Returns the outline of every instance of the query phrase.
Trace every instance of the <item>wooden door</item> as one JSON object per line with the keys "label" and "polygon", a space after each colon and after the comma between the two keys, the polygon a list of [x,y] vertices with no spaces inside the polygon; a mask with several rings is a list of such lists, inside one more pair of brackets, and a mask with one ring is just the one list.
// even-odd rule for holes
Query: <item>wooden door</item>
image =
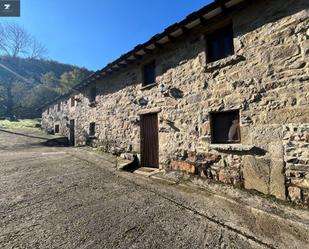
{"label": "wooden door", "polygon": [[158,168],[159,166],[159,148],[158,125],[158,117],[157,113],[153,113],[155,114],[149,114],[141,115],[140,135],[141,139],[141,166],[143,167],[147,167]]}
{"label": "wooden door", "polygon": [[74,146],[75,144],[75,120],[70,120],[70,128],[69,141],[71,146]]}

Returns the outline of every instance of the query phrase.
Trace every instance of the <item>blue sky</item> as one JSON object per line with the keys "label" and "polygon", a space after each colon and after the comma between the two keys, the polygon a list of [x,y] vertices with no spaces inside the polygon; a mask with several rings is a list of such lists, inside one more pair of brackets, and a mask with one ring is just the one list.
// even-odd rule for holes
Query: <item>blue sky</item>
{"label": "blue sky", "polygon": [[85,67],[92,70],[96,70],[101,68],[138,44],[144,42],[154,35],[173,23],[181,20],[190,13],[197,10],[212,1],[210,0],[158,0],[154,1],[140,0],[26,0],[21,0],[21,17],[1,18],[0,21],[11,22],[15,22],[21,24],[30,32],[42,43],[48,48],[48,59],[50,59]]}

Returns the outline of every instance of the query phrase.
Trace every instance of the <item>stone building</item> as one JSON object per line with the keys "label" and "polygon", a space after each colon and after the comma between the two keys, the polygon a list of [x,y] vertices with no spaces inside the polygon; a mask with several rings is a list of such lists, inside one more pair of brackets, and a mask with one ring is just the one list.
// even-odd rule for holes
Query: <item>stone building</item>
{"label": "stone building", "polygon": [[309,201],[309,31],[309,0],[260,0],[254,1],[224,0],[216,1],[189,15],[182,21],[171,26],[95,73],[75,87],[66,95],[55,100],[44,107],[42,115],[42,126],[46,129],[51,128],[70,138],[72,144],[79,145],[90,144],[109,152],[119,154],[139,154],[141,166],[180,170],[217,181],[259,191],[277,198],[307,205]]}

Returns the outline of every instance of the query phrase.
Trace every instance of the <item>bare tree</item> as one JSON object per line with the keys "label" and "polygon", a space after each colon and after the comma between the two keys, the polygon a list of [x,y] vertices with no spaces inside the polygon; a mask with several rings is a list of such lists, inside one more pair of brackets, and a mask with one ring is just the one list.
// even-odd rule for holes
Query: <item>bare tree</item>
{"label": "bare tree", "polygon": [[30,36],[28,32],[21,26],[17,25],[19,24],[11,23],[13,24],[8,24],[2,25],[1,31],[1,50],[3,51],[0,51],[2,55],[9,56],[15,58],[19,56],[26,56],[27,53],[29,48],[30,40]]}
{"label": "bare tree", "polygon": [[[44,56],[47,51],[45,47],[35,39],[35,37],[28,32],[24,27],[15,23],[6,23],[4,24],[0,24],[0,56],[4,57],[9,59],[6,64],[0,63],[1,68],[6,71],[6,76],[1,78],[0,84],[6,88],[7,99],[6,104],[6,116],[12,119],[13,117],[12,108],[13,110],[13,101],[12,90],[13,84],[16,80],[16,78],[19,74],[14,70],[17,68],[18,58],[23,58],[40,59]],[[21,78],[19,76],[19,81]]]}
{"label": "bare tree", "polygon": [[32,37],[31,39],[31,43],[30,58],[35,59],[42,59],[45,54],[47,53],[47,49],[41,43],[37,41],[35,37]]}

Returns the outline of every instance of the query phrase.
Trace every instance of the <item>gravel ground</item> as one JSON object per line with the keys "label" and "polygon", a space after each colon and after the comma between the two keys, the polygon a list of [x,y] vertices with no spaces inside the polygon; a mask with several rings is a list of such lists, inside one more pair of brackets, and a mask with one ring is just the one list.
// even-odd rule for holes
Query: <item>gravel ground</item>
{"label": "gravel ground", "polygon": [[[176,195],[182,190],[168,186],[168,197],[146,188],[147,181],[151,181],[151,185],[158,189],[164,188],[164,184],[139,176],[126,178],[108,169],[115,166],[108,160],[101,159],[100,165],[73,155],[82,153],[73,148],[56,148],[44,147],[41,143],[45,140],[46,136],[23,134],[16,134],[0,131],[0,248],[148,248],[275,248],[272,246],[233,228],[228,224],[224,224],[205,216],[193,209],[180,204],[170,197]],[[190,198],[191,193],[183,189],[183,198]]]}

